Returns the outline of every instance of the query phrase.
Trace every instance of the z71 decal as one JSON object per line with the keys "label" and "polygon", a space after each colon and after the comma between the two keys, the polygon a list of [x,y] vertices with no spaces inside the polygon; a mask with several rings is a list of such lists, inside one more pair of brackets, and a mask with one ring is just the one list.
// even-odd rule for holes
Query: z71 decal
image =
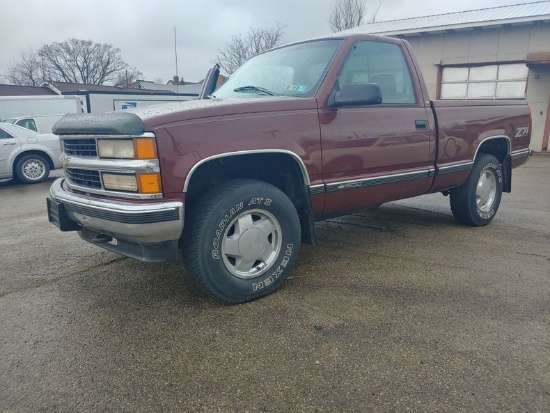
{"label": "z71 decal", "polygon": [[515,136],[515,138],[520,138],[528,135],[529,133],[529,127],[518,127]]}

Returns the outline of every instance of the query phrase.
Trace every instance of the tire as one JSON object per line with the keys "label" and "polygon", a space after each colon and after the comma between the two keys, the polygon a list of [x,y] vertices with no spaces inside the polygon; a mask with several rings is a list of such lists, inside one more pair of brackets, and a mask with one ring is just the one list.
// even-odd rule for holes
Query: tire
{"label": "tire", "polygon": [[239,179],[218,185],[195,204],[187,218],[183,238],[183,261],[192,282],[202,290],[224,301],[232,303],[241,303],[253,300],[271,293],[278,289],[291,272],[299,252],[301,235],[298,214],[290,199],[279,189],[265,182],[246,179]]}
{"label": "tire", "polygon": [[50,171],[49,163],[43,156],[36,154],[30,154],[22,156],[17,162],[15,169],[15,175],[19,181],[29,184],[43,182],[48,178]]}
{"label": "tire", "polygon": [[473,226],[481,226],[486,225],[492,221],[499,207],[502,195],[503,185],[503,178],[501,166],[498,160],[493,155],[483,154],[476,161],[468,179],[463,185],[450,191],[450,202],[452,213],[456,221],[462,224]]}

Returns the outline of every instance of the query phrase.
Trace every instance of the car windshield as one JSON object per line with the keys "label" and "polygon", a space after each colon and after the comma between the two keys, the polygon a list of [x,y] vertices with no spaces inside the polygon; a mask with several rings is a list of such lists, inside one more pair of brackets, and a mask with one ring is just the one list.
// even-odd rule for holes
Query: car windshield
{"label": "car windshield", "polygon": [[330,39],[296,44],[266,52],[251,59],[241,66],[212,96],[216,98],[238,98],[256,96],[276,95],[289,96],[309,97],[315,94],[337,51],[344,41],[337,39]]}

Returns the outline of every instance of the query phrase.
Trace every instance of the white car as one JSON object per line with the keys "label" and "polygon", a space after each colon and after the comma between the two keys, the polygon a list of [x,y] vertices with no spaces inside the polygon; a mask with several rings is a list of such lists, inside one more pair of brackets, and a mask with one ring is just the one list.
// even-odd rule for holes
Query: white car
{"label": "white car", "polygon": [[9,123],[14,125],[19,126],[35,131],[39,133],[51,133],[53,127],[65,114],[57,114],[55,115],[28,116],[9,118],[4,120],[1,122]]}
{"label": "white car", "polygon": [[15,178],[24,183],[36,183],[44,181],[48,178],[50,170],[62,167],[60,160],[60,144],[58,136],[51,134],[42,134],[17,126],[5,123],[0,123],[0,179]]}

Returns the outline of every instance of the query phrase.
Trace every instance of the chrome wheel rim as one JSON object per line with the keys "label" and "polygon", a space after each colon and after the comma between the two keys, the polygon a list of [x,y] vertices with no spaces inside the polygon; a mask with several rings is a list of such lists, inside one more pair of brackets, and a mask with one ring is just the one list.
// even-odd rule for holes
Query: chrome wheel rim
{"label": "chrome wheel rim", "polygon": [[22,172],[27,179],[32,180],[37,180],[42,179],[44,175],[46,170],[44,163],[36,159],[30,159],[23,163],[22,168]]}
{"label": "chrome wheel rim", "polygon": [[273,215],[266,211],[257,209],[243,212],[231,221],[224,234],[222,241],[221,250],[224,264],[231,274],[242,279],[248,279],[258,277],[268,270],[280,254],[282,243],[282,232],[279,222]]}
{"label": "chrome wheel rim", "polygon": [[495,199],[497,191],[497,183],[495,174],[488,170],[484,170],[481,174],[477,184],[476,193],[476,199],[477,207],[480,211],[484,212],[488,212],[492,209]]}

